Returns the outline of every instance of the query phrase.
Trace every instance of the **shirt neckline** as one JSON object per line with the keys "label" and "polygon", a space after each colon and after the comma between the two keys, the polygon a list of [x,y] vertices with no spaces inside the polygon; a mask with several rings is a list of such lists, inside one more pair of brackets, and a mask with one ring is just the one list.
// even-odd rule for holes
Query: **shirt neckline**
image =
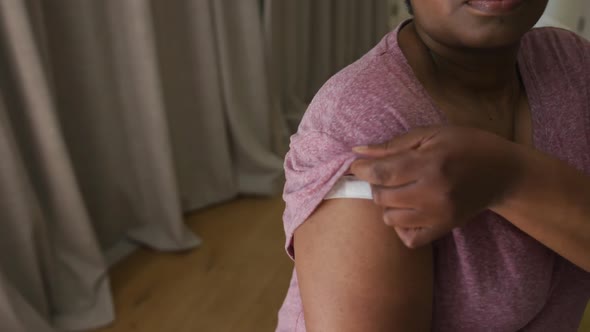
{"label": "shirt neckline", "polygon": [[[413,21],[413,18],[409,18],[399,24],[388,39],[390,39],[388,43],[389,44],[388,51],[402,67],[411,81],[412,85],[410,88],[416,93],[422,96],[431,106],[433,111],[437,113],[443,125],[450,125],[450,121],[448,117],[438,106],[435,101],[423,85],[418,79],[398,43],[399,37],[399,33],[403,27]],[[539,107],[538,102],[535,77],[528,66],[528,62],[525,55],[527,53],[526,49],[526,44],[521,43],[518,56],[517,64],[518,72],[521,78],[524,89],[529,106],[532,146],[536,147],[540,140],[539,133],[536,129],[538,126],[537,108]],[[525,38],[526,34],[521,38]]]}

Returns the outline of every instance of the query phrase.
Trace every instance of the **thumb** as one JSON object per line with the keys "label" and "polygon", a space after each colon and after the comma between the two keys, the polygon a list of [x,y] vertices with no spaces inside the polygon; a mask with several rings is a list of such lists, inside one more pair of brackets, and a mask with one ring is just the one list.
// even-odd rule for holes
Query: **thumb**
{"label": "thumb", "polygon": [[427,128],[420,128],[412,130],[383,143],[363,146],[357,146],[352,149],[354,153],[362,156],[371,157],[383,157],[389,155],[396,154],[405,151],[419,148],[422,144],[436,135],[440,129],[433,127],[429,127]]}

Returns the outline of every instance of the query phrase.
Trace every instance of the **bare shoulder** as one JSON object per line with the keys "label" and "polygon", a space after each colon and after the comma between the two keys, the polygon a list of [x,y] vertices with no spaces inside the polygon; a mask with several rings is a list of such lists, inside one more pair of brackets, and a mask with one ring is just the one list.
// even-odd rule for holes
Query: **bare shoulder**
{"label": "bare shoulder", "polygon": [[303,302],[307,331],[429,331],[432,306],[433,265],[431,247],[414,250],[408,249],[401,243],[394,230],[386,226],[381,219],[381,209],[368,200],[358,199],[337,199],[324,201],[312,215],[295,231],[295,263]]}

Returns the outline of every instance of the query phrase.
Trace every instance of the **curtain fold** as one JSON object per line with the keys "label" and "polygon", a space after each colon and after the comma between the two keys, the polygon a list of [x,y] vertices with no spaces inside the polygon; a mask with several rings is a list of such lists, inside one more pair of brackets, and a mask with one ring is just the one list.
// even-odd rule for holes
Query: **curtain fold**
{"label": "curtain fold", "polygon": [[357,59],[371,49],[389,30],[389,14],[392,4],[392,0],[324,0],[320,1],[308,0],[300,0],[296,2],[279,0],[264,0],[264,22],[267,39],[267,50],[270,55],[271,81],[277,99],[276,103],[280,106],[291,133],[295,132],[301,117],[315,93],[331,75]]}
{"label": "curtain fold", "polygon": [[2,318],[2,328],[18,331],[17,327],[30,323],[30,327],[49,329],[50,325],[41,323],[49,318],[50,302],[47,286],[51,287],[48,274],[50,258],[48,239],[44,230],[39,202],[35,199],[33,187],[24,171],[24,161],[18,150],[14,133],[7,125],[8,121],[3,100],[0,100],[0,155],[4,157],[0,165],[0,198],[0,211],[2,211],[2,232],[0,232],[0,296],[0,318]]}
{"label": "curtain fold", "polygon": [[280,111],[272,108],[266,64],[263,33],[258,5],[258,0],[243,0],[238,2],[212,1],[215,36],[218,51],[217,55],[221,63],[220,74],[225,110],[232,138],[235,160],[238,172],[237,177],[239,191],[257,194],[264,194],[280,191],[282,184],[282,157],[273,153],[273,140],[280,139],[272,136],[271,113]]}
{"label": "curtain fold", "polygon": [[282,160],[289,138],[314,91],[332,74],[369,49],[385,33],[383,1],[288,1],[264,0],[262,13],[259,0],[223,1],[211,0],[84,0],[0,0],[0,250],[0,331],[69,331],[89,329],[107,324],[115,319],[107,272],[110,258],[122,243],[139,243],[165,252],[196,248],[202,241],[183,224],[183,212],[231,199],[240,194],[271,195],[279,192],[282,185]]}
{"label": "curtain fold", "polygon": [[[107,321],[113,317],[108,290],[108,281],[104,276],[104,262],[76,181],[57,118],[48,75],[44,67],[24,3],[16,1],[5,1],[0,4],[0,19],[4,40],[12,41],[3,45],[3,98],[3,111],[5,148],[2,158],[7,171],[3,178],[3,200],[9,200],[2,212],[3,226],[12,225],[13,232],[2,232],[5,250],[0,253],[2,261],[1,268],[7,283],[15,286],[25,300],[17,302],[17,311],[31,309],[21,306],[23,302],[30,303],[33,312],[38,312],[41,317],[30,321],[47,319],[58,326],[63,325],[74,329],[86,326],[84,320],[99,311]],[[12,135],[19,143],[18,150],[10,143]],[[18,131],[10,130],[11,122]],[[29,216],[24,212],[27,208],[31,210]]]}
{"label": "curtain fold", "polygon": [[[106,21],[103,25],[107,30],[111,38],[109,59],[113,59],[114,87],[114,94],[119,100],[119,110],[125,136],[123,141],[128,143],[125,153],[130,157],[131,163],[127,165],[134,181],[138,218],[143,222],[131,228],[128,233],[132,238],[161,250],[173,250],[189,248],[198,245],[200,241],[187,231],[182,224],[181,206],[176,176],[174,170],[170,139],[167,122],[157,60],[158,54],[153,28],[151,8],[148,2],[141,0],[111,1],[104,1],[105,17]],[[172,222],[162,222],[164,219]]]}
{"label": "curtain fold", "polygon": [[155,33],[159,51],[159,64],[165,107],[169,125],[176,171],[182,204],[185,210],[191,210],[234,197],[238,192],[237,181],[234,170],[230,136],[224,109],[224,104],[215,37],[215,22],[211,14],[213,9],[210,1],[199,1],[182,0],[173,2],[165,1],[152,1],[152,9]]}

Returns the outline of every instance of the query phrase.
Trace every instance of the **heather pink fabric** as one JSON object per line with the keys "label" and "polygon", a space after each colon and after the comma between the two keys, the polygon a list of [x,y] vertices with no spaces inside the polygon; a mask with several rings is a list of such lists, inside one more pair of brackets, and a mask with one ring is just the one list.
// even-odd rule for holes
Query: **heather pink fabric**
{"label": "heather pink fabric", "polygon": [[[514,227],[507,220],[487,210],[462,229],[458,229],[435,243],[435,281],[433,331],[576,331],[590,294],[590,274],[578,268]],[[329,80],[315,97],[291,141],[290,150],[285,160],[286,182],[284,197],[286,204],[284,219],[288,253],[293,256],[292,239],[293,231],[308,218],[334,184],[345,172],[355,157],[350,151],[353,146],[382,142],[418,126],[443,124],[447,121],[414,75],[397,43],[398,28],[386,36],[373,50]],[[533,120],[534,142],[536,148],[563,160],[590,175],[590,46],[588,42],[565,30],[544,28],[530,31],[522,40],[519,58],[519,68],[528,94]],[[297,280],[294,273],[284,304],[280,311],[277,331],[306,331]]]}

